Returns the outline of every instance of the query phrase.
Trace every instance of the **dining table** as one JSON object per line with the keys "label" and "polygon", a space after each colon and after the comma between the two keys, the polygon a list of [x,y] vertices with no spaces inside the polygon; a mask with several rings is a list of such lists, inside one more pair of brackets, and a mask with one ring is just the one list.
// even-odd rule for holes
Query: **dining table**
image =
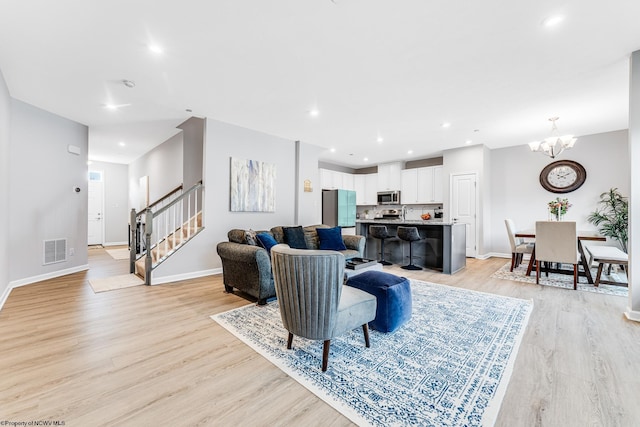
{"label": "dining table", "polygon": [[[579,276],[585,276],[589,284],[594,284],[594,280],[592,275],[582,242],[585,241],[606,241],[606,238],[595,231],[585,231],[577,230],[577,241],[578,251],[580,254],[580,264],[583,268],[583,271],[579,271]],[[535,230],[527,229],[515,233],[514,237],[535,239]],[[563,274],[569,274],[573,275],[573,270],[559,268],[546,268],[545,271],[547,272]],[[528,265],[526,275],[529,276],[532,272],[535,260],[535,242]]]}

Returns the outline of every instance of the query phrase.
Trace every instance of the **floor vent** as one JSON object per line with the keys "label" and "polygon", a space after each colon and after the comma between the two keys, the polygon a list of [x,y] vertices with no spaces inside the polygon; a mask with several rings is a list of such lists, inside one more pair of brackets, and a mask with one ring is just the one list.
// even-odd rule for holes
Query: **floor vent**
{"label": "floor vent", "polygon": [[44,249],[44,254],[43,265],[46,265],[66,261],[67,259],[66,255],[67,239],[57,239],[55,240],[45,240],[43,245]]}

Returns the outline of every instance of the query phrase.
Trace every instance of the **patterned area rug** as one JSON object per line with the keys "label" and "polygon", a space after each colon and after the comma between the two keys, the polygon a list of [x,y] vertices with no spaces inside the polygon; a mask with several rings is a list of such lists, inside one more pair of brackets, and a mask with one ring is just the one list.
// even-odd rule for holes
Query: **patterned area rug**
{"label": "patterned area rug", "polygon": [[[532,284],[536,284],[536,280],[535,269],[530,276],[526,276],[527,262],[525,261],[511,273],[510,270],[510,261],[489,277],[523,282]],[[620,296],[628,296],[628,287],[619,285],[600,284],[598,287],[587,283],[586,277],[580,277],[578,283],[578,290],[597,293]],[[553,286],[573,290],[573,276],[569,275],[550,273],[548,277],[541,273],[540,281],[540,285]],[[621,271],[619,272],[612,272],[611,276],[603,273],[602,278],[606,280],[621,282],[626,282],[627,280],[625,273]],[[592,268],[590,272],[595,280],[597,270]]]}
{"label": "patterned area rug", "polygon": [[286,350],[287,331],[282,326],[277,300],[263,306],[246,306],[211,317],[289,375],[358,425],[385,426],[421,425],[426,426],[470,426],[493,425],[506,390],[518,350],[532,307],[532,302],[412,280],[413,306],[412,319],[395,332],[386,334],[371,330],[371,348],[365,348],[361,327],[332,341],[327,373],[321,372],[322,342],[295,337],[292,350]]}

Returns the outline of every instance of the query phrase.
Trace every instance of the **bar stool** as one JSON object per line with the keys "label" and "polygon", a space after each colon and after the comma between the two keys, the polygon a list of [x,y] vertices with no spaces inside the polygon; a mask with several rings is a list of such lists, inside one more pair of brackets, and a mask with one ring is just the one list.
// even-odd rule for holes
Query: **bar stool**
{"label": "bar stool", "polygon": [[385,256],[384,249],[385,240],[394,237],[394,236],[389,235],[386,225],[369,225],[369,234],[376,239],[380,239],[381,243],[381,256],[378,262],[383,265],[392,265],[392,263],[385,260]]}
{"label": "bar stool", "polygon": [[411,270],[422,270],[422,268],[413,264],[412,245],[413,242],[421,240],[421,238],[416,227],[412,227],[398,226],[397,231],[397,237],[402,240],[409,242],[410,247],[409,264],[401,267],[404,269]]}

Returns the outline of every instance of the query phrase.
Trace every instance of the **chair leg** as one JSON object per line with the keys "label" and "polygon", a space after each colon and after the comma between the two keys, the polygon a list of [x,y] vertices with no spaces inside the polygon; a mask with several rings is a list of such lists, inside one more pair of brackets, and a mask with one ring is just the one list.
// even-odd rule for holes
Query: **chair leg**
{"label": "chair leg", "polygon": [[289,332],[287,344],[287,349],[291,349],[292,347],[293,334],[290,332]]}
{"label": "chair leg", "polygon": [[539,284],[540,268],[541,261],[538,260],[536,263],[536,284]]}
{"label": "chair leg", "polygon": [[412,245],[413,242],[411,240],[409,243],[410,248],[409,263],[409,264],[405,266],[402,266],[401,268],[409,270],[422,270],[422,268],[413,264]]}
{"label": "chair leg", "polygon": [[574,264],[573,269],[574,270],[573,273],[574,290],[577,290],[578,272],[578,264]]}
{"label": "chair leg", "polygon": [[381,239],[381,257],[379,263],[383,265],[392,265],[392,263],[388,261],[385,260],[385,254],[384,247],[385,239]]}
{"label": "chair leg", "polygon": [[365,342],[366,347],[368,348],[370,347],[370,343],[369,334],[368,323],[367,325],[366,323],[362,325]]}
{"label": "chair leg", "polygon": [[322,370],[324,373],[327,369],[328,365],[328,361],[330,346],[330,340],[326,340],[324,341],[323,350]]}
{"label": "chair leg", "polygon": [[510,272],[514,272],[513,271],[516,261],[516,256],[517,256],[515,252],[511,254],[513,255],[512,256],[511,263]]}

